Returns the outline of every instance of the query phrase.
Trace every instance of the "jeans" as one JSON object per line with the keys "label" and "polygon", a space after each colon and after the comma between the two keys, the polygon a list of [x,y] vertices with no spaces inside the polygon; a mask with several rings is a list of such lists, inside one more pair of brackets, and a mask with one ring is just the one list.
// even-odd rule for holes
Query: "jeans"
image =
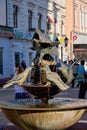
{"label": "jeans", "polygon": [[29,98],[29,95],[26,93],[16,93],[15,95],[15,99],[20,99]]}
{"label": "jeans", "polygon": [[79,96],[80,99],[85,99],[86,89],[87,91],[87,83],[83,81],[79,81],[80,85]]}

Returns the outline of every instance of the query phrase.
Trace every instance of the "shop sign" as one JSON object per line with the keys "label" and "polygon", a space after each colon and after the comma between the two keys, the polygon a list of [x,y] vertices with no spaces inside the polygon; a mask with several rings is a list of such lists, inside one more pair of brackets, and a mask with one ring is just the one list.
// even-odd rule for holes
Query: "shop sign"
{"label": "shop sign", "polygon": [[0,35],[9,36],[14,36],[13,28],[8,27],[0,26]]}
{"label": "shop sign", "polygon": [[59,39],[60,43],[64,43],[64,38],[60,38],[62,39]]}
{"label": "shop sign", "polygon": [[30,41],[33,37],[35,32],[29,32],[25,33],[23,37],[25,39],[29,39]]}
{"label": "shop sign", "polygon": [[23,37],[23,33],[17,29],[14,29],[14,37],[17,38],[22,38]]}
{"label": "shop sign", "polygon": [[31,40],[33,38],[34,34],[34,32],[30,32],[24,33],[18,30],[19,29],[14,29],[14,32],[15,38],[20,38],[25,39],[29,40],[27,39]]}
{"label": "shop sign", "polygon": [[77,38],[77,36],[75,34],[73,37],[73,40],[76,40]]}

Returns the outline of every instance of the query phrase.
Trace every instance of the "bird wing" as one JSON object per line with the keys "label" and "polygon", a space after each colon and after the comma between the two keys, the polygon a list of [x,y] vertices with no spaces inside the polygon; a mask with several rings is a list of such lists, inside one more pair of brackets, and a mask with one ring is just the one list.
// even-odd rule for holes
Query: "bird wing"
{"label": "bird wing", "polygon": [[71,67],[69,67],[63,63],[61,63],[61,67],[58,68],[59,70],[67,80],[67,83],[65,84],[70,84],[74,77],[73,74],[73,68]]}
{"label": "bird wing", "polygon": [[30,72],[31,72],[31,67],[28,67],[25,71],[20,74],[17,75],[12,78],[14,79],[9,80],[3,87],[3,88],[7,88],[16,84],[22,85],[20,84],[22,84],[26,81],[28,77]]}
{"label": "bird wing", "polygon": [[46,70],[47,80],[51,81],[52,82],[57,85],[57,87],[61,89],[61,90],[65,90],[69,88],[69,86],[62,81],[59,75],[55,72],[51,72],[50,68],[48,68],[50,67],[46,65]]}
{"label": "bird wing", "polygon": [[28,67],[24,72],[23,74],[23,78],[21,78],[18,82],[19,85],[22,85],[28,78],[31,71],[32,67]]}

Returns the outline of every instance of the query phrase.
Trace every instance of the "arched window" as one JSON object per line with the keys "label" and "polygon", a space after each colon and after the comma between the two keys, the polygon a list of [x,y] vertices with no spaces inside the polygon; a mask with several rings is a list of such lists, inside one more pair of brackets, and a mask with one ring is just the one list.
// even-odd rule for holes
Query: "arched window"
{"label": "arched window", "polygon": [[52,19],[48,16],[47,17],[47,30],[48,32],[51,28],[51,24],[53,24],[54,23]]}
{"label": "arched window", "polygon": [[51,29],[51,25],[49,19],[47,22],[47,30],[49,31]]}
{"label": "arched window", "polygon": [[38,14],[38,27],[41,31],[41,28],[42,16],[39,12]]}
{"label": "arched window", "polygon": [[0,74],[3,74],[3,49],[4,48],[0,47]]}

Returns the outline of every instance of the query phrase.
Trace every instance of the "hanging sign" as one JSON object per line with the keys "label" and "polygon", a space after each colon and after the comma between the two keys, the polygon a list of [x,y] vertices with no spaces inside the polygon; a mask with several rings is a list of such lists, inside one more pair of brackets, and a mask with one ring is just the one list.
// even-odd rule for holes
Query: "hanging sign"
{"label": "hanging sign", "polygon": [[77,38],[78,37],[74,35],[73,38],[73,40],[76,40]]}

